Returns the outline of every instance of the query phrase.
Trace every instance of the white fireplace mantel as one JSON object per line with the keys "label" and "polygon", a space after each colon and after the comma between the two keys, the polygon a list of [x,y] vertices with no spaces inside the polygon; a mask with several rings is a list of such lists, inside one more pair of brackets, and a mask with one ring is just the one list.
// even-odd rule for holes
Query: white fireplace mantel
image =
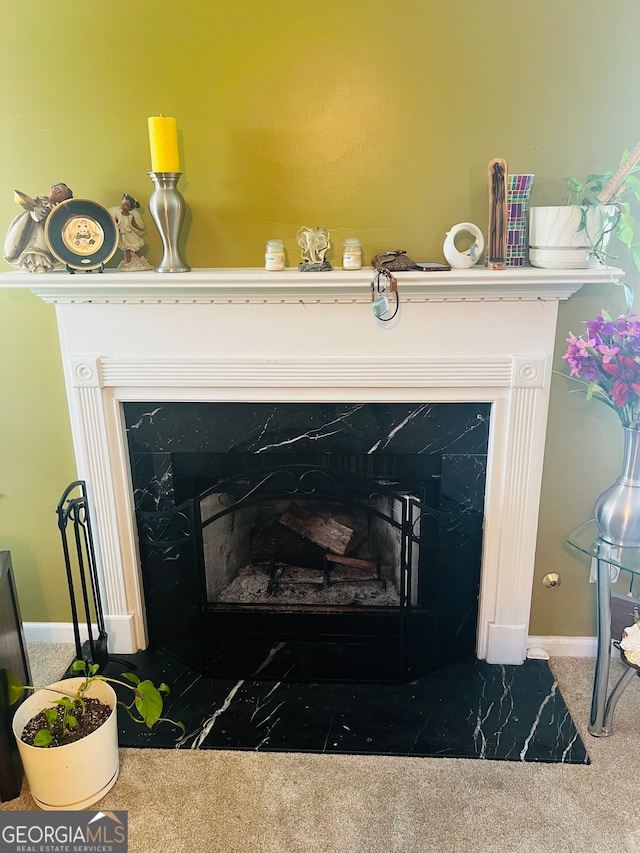
{"label": "white fireplace mantel", "polygon": [[79,478],[86,480],[92,503],[94,531],[111,652],[128,653],[147,646],[144,607],[126,439],[121,408],[123,401],[410,402],[490,402],[491,408],[477,655],[493,663],[522,663],[526,652],[549,393],[558,304],[586,284],[606,283],[623,277],[620,270],[544,270],[531,267],[498,271],[475,267],[464,271],[398,273],[400,310],[391,323],[377,321],[369,307],[372,270],[319,273],[269,272],[258,269],[203,269],[184,274],[127,273],[110,270],[103,273],[0,274],[0,287],[29,289],[46,302],[55,303]]}
{"label": "white fireplace mantel", "polygon": [[[0,286],[27,288],[47,302],[60,303],[231,303],[299,303],[370,302],[371,269],[356,271],[334,270],[330,272],[304,273],[292,267],[280,273],[251,268],[199,269],[186,274],[124,273],[108,268],[103,274],[79,272],[73,275],[60,271],[47,275],[37,275],[21,272],[1,274]],[[544,270],[533,267],[513,268],[497,272],[478,266],[463,270],[423,273],[411,271],[398,274],[401,302],[447,301],[564,300],[584,284],[608,282],[622,275],[621,270],[611,270],[611,277],[603,268],[592,270]]]}

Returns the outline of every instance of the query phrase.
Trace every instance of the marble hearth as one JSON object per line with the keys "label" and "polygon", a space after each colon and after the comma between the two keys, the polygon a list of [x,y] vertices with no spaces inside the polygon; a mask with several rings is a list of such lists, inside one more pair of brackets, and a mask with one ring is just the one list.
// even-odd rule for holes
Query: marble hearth
{"label": "marble hearth", "polygon": [[27,288],[45,301],[55,303],[79,478],[86,479],[91,499],[103,598],[111,652],[126,654],[147,647],[144,601],[123,407],[125,403],[165,402],[334,403],[484,403],[491,407],[486,483],[481,582],[476,654],[491,663],[520,664],[525,657],[531,598],[544,444],[558,304],[585,284],[611,281],[607,271],[520,269],[497,271],[474,268],[443,273],[400,273],[400,313],[388,324],[375,319],[370,307],[370,270],[306,274],[293,270],[276,273],[255,269],[201,270],[175,275],[118,272],[36,275],[5,273],[0,278],[0,287]]}

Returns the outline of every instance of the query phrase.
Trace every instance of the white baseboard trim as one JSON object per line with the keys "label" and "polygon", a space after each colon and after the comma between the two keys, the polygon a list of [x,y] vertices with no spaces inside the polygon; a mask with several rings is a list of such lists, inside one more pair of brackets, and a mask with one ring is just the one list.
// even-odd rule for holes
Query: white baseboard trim
{"label": "white baseboard trim", "polygon": [[[23,628],[26,642],[68,643],[75,644],[75,640],[73,628],[73,623],[53,622],[23,622]],[[86,625],[80,627],[80,634],[82,643],[88,639],[88,633]],[[97,636],[97,627],[94,625],[94,636]]]}
{"label": "white baseboard trim", "polygon": [[[23,628],[26,642],[68,643],[75,644],[73,623],[53,622],[23,622]],[[132,638],[132,619],[128,616],[113,616],[105,615],[105,627],[107,632],[109,652],[113,654],[129,654],[137,651]],[[81,642],[88,640],[88,633],[86,625],[79,627]],[[97,638],[98,634],[97,626],[92,626],[93,636]]]}
{"label": "white baseboard trim", "polygon": [[597,637],[549,636],[529,636],[527,642],[527,648],[539,648],[543,649],[548,653],[550,657],[559,657],[563,656],[576,657],[595,657],[597,652]]}
{"label": "white baseboard trim", "polygon": [[[573,657],[595,657],[597,650],[597,637],[549,636],[529,636],[527,640],[527,648],[542,648],[552,657],[568,656]],[[58,622],[23,622],[25,638],[27,642],[74,643],[73,624]],[[132,653],[128,631],[128,618],[109,617],[112,623],[108,626],[110,651],[121,654]],[[82,642],[87,639],[87,626],[81,626],[80,631]]]}

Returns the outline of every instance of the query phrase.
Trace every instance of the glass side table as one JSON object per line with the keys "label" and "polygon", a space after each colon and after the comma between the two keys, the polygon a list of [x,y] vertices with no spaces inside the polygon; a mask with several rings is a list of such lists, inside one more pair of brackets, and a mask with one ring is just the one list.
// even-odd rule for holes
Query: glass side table
{"label": "glass side table", "polygon": [[611,653],[611,566],[616,567],[632,574],[640,576],[640,547],[628,547],[613,545],[600,538],[595,521],[591,520],[578,525],[567,536],[568,544],[596,560],[597,570],[597,654],[592,696],[590,720],[588,729],[591,735],[598,737],[613,734],[613,718],[616,706],[624,690],[635,676],[640,674],[638,669],[629,664],[607,698]]}

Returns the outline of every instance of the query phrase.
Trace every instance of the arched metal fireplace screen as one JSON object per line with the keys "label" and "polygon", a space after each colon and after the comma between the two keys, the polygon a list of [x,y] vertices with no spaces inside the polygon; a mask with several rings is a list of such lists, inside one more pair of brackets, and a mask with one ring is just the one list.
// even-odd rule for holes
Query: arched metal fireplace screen
{"label": "arched metal fireplace screen", "polygon": [[211,676],[319,680],[388,681],[416,676],[475,651],[489,411],[489,404],[173,403],[124,403],[130,453],[150,641]]}

